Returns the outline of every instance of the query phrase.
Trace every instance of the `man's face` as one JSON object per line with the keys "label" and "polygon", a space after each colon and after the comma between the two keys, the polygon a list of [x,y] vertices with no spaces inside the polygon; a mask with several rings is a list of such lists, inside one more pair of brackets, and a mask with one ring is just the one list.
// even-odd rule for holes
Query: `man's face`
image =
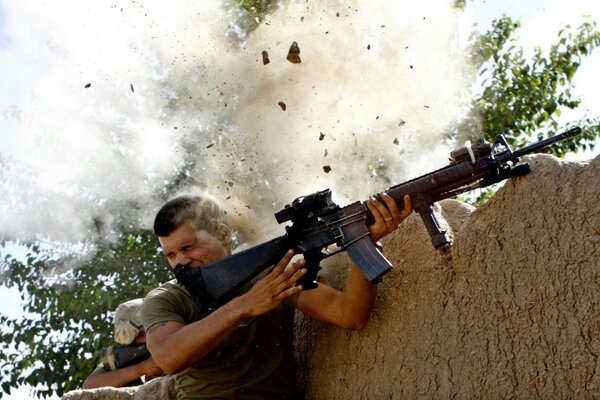
{"label": "man's face", "polygon": [[217,261],[231,254],[230,246],[224,244],[204,230],[196,231],[186,223],[185,223],[167,236],[158,238],[164,253],[172,269],[179,264],[193,268],[197,268]]}

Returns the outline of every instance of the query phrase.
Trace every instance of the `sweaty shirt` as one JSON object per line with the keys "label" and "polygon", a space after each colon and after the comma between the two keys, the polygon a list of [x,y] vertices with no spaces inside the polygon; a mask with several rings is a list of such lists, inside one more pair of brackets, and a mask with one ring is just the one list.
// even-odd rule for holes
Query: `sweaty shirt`
{"label": "sweaty shirt", "polygon": [[[293,399],[296,392],[293,352],[293,308],[286,305],[282,306],[239,327],[216,348],[197,364],[175,375],[174,379],[179,399]],[[199,320],[202,316],[187,290],[175,281],[170,281],[152,291],[145,297],[142,310],[145,331],[157,323],[168,321],[176,321],[187,325]]]}

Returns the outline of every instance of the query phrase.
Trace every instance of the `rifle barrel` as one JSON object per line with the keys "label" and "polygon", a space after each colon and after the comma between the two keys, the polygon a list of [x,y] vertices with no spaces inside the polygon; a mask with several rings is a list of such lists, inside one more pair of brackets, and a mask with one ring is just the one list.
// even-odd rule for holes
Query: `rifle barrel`
{"label": "rifle barrel", "polygon": [[554,136],[527,146],[521,149],[516,150],[513,152],[513,156],[518,158],[526,154],[532,153],[536,151],[554,143],[569,139],[577,135],[581,134],[582,130],[580,127],[575,127]]}

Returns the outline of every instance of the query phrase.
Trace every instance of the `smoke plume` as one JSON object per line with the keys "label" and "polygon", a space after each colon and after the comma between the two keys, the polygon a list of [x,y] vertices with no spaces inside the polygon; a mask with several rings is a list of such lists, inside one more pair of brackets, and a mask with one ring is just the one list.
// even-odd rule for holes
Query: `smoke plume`
{"label": "smoke plume", "polygon": [[148,227],[175,176],[182,180],[181,191],[206,190],[240,213],[254,212],[270,230],[276,225],[271,214],[298,196],[331,187],[337,202],[343,205],[445,164],[449,149],[444,136],[465,111],[468,83],[465,64],[459,54],[463,19],[451,0],[423,1],[294,1],[282,3],[250,32],[245,32],[239,23],[244,15],[231,4],[215,0],[162,2],[156,1],[73,2],[62,0],[42,4],[33,0],[3,2],[3,30],[0,34],[0,58],[4,90],[0,102],[3,141],[0,156],[0,190],[3,195],[0,217],[0,237],[28,239],[41,238],[71,242],[86,241],[99,232],[110,232],[117,225]]}

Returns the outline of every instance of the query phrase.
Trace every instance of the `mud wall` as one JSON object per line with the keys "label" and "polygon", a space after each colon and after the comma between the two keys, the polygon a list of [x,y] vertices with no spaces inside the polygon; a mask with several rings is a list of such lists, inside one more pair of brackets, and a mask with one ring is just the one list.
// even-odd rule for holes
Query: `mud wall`
{"label": "mud wall", "polygon": [[[418,216],[414,215],[384,242],[384,252],[396,266],[381,285],[374,313],[368,327],[360,332],[346,332],[300,317],[298,323],[301,382],[306,386],[307,399],[462,398],[579,398],[600,398],[600,275],[600,157],[588,163],[567,163],[550,156],[537,155],[528,159],[533,171],[530,175],[507,183],[489,202],[475,210],[455,201],[443,202],[442,213],[446,216],[455,240],[452,262],[445,262],[435,254]],[[328,277],[333,284],[339,284],[342,273],[331,271]]]}
{"label": "mud wall", "polygon": [[174,383],[171,377],[158,377],[142,385],[133,387],[123,388],[115,388],[109,387],[84,390],[76,390],[66,393],[61,400],[175,400],[177,397],[174,387]]}
{"label": "mud wall", "polygon": [[[365,330],[358,332],[343,331],[298,315],[296,327],[300,385],[306,389],[306,399],[462,399],[485,398],[595,399],[600,397],[600,262],[600,156],[591,162],[567,163],[545,154],[527,158],[532,167],[531,175],[508,182],[489,202],[476,209],[456,201],[444,201],[437,210],[445,219],[454,242],[452,260],[443,260],[435,252],[418,216],[414,214],[395,233],[384,240],[384,252],[396,267],[381,284],[371,321]],[[63,399],[147,398],[172,399],[172,388],[168,383],[156,382],[156,387],[144,388],[144,393],[113,389],[70,392]],[[343,283],[348,266],[347,259],[339,265],[324,268],[323,279],[336,287]]]}

